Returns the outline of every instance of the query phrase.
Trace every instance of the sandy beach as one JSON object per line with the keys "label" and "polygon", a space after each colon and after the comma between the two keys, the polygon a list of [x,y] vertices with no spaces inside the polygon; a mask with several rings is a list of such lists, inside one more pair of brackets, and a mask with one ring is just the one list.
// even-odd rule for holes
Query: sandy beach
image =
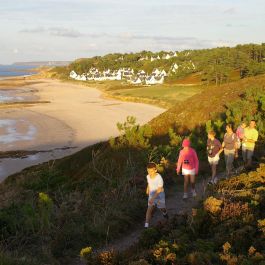
{"label": "sandy beach", "polygon": [[26,103],[29,98],[42,102],[50,102],[45,104],[37,103],[26,105],[10,105],[0,108],[1,117],[0,124],[0,145],[1,151],[17,151],[21,150],[32,151],[36,151],[36,154],[27,156],[23,158],[2,158],[0,164],[0,180],[5,179],[9,175],[19,171],[26,167],[50,160],[68,155],[81,149],[87,146],[107,139],[118,134],[116,123],[124,121],[127,116],[135,116],[140,124],[144,124],[164,111],[164,109],[145,104],[125,102],[103,98],[100,91],[91,87],[48,79],[40,79],[42,80],[24,81],[23,86],[16,80],[10,80],[6,85],[2,83],[8,81],[0,81],[0,93],[8,87],[8,91],[15,90],[13,97],[20,94],[20,101],[24,94],[24,99]]}

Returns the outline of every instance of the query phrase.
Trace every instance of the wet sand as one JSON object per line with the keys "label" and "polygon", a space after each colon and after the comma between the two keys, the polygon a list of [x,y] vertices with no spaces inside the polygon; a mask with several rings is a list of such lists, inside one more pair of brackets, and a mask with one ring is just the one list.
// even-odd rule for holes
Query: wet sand
{"label": "wet sand", "polygon": [[[29,82],[21,88],[24,92],[29,91],[34,98],[40,101],[48,101],[51,103],[45,104],[35,104],[25,107],[11,107],[0,109],[1,118],[0,121],[0,145],[1,151],[27,150],[46,151],[50,152],[39,153],[23,158],[5,158],[0,160],[0,180],[2,180],[10,174],[17,172],[26,167],[71,154],[89,145],[109,139],[112,136],[118,136],[118,131],[116,127],[116,123],[125,121],[127,116],[135,116],[140,124],[144,124],[164,111],[164,109],[146,104],[125,102],[103,98],[99,90],[76,84],[62,82],[55,80],[44,79],[46,80],[34,80],[34,82]],[[15,90],[21,87],[9,85]]]}

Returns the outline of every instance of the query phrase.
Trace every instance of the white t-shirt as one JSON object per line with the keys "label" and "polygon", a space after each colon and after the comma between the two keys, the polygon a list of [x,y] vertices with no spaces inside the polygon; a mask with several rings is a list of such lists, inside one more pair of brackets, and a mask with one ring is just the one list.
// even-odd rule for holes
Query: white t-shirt
{"label": "white t-shirt", "polygon": [[147,180],[149,188],[149,193],[156,191],[157,189],[163,187],[163,180],[160,174],[157,173],[155,177],[153,178],[151,178],[148,174],[147,176]]}

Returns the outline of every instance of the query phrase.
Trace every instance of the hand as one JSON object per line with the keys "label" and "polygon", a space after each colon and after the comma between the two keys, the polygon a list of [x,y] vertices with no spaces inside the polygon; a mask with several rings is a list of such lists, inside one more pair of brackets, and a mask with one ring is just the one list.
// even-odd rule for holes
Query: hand
{"label": "hand", "polygon": [[153,205],[154,201],[155,200],[151,198],[148,202],[148,203],[150,206]]}

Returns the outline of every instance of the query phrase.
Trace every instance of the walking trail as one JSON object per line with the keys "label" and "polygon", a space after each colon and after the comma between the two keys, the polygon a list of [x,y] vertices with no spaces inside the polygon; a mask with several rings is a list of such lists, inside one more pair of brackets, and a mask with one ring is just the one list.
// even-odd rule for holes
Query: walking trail
{"label": "walking trail", "polygon": [[[177,185],[175,189],[171,188],[169,192],[166,191],[166,204],[169,216],[169,218],[177,214],[187,214],[191,213],[192,209],[197,206],[200,201],[204,199],[207,195],[206,191],[208,183],[210,179],[203,176],[198,179],[196,186],[197,197],[193,199],[190,193],[189,197],[186,201],[182,199],[183,195],[183,185]],[[120,238],[117,239],[107,244],[101,248],[96,250],[97,254],[103,251],[110,251],[121,252],[127,250],[138,242],[141,235],[144,230],[144,216],[141,224],[137,224],[134,228],[134,230]],[[161,222],[166,222],[159,210],[155,211],[151,221],[151,227],[156,225]],[[223,179],[227,176],[225,172],[220,172],[217,176],[217,180]],[[240,166],[235,169],[235,174],[241,173],[244,167]],[[86,264],[79,260],[76,264],[80,265],[84,265]]]}
{"label": "walking trail", "polygon": [[[166,203],[167,209],[169,216],[169,218],[177,214],[182,214],[191,212],[192,208],[196,206],[200,200],[204,197],[208,181],[208,179],[202,178],[196,183],[197,198],[192,198],[191,194],[189,194],[189,198],[186,200],[182,200],[183,194],[183,185],[178,185],[175,189],[171,188],[166,194]],[[98,251],[107,251],[112,250],[121,252],[127,249],[137,243],[139,239],[141,234],[145,228],[144,227],[144,217],[143,222],[137,225],[133,231],[121,238],[111,242],[107,245]],[[158,210],[156,210],[152,218],[151,223],[151,227],[156,225],[161,222],[166,222],[162,215],[162,213]]]}

